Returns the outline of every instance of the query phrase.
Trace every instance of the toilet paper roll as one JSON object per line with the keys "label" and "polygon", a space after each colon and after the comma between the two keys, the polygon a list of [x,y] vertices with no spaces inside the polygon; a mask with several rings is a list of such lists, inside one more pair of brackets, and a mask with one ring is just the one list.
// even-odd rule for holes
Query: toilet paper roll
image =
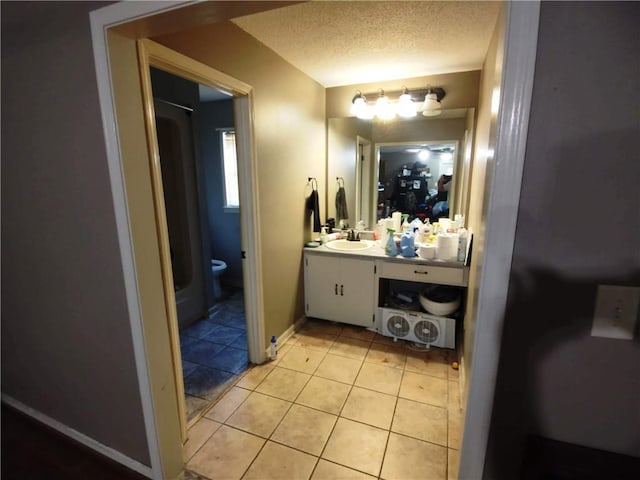
{"label": "toilet paper roll", "polygon": [[431,259],[435,258],[436,254],[436,245],[432,244],[423,244],[418,247],[418,256],[423,259]]}
{"label": "toilet paper roll", "polygon": [[436,258],[443,260],[457,260],[457,254],[459,235],[456,233],[442,233],[437,235],[436,242]]}

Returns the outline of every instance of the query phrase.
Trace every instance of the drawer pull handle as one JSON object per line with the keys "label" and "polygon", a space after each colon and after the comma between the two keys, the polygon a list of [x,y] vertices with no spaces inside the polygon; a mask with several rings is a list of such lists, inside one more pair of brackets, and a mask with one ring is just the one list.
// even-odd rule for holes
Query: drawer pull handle
{"label": "drawer pull handle", "polygon": [[429,272],[427,271],[422,271],[414,270],[414,272],[415,274],[428,275]]}
{"label": "drawer pull handle", "polygon": [[339,294],[338,293],[338,284],[335,284],[335,295]]}
{"label": "drawer pull handle", "polygon": [[341,285],[340,288],[340,295],[343,296],[344,296],[343,289],[343,285]]}

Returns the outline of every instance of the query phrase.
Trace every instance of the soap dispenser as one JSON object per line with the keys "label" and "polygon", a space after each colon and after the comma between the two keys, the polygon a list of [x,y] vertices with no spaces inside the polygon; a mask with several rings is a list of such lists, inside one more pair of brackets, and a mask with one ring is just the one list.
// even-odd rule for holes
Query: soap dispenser
{"label": "soap dispenser", "polygon": [[322,226],[321,228],[320,241],[321,244],[326,244],[328,239],[327,236],[327,234],[326,227]]}

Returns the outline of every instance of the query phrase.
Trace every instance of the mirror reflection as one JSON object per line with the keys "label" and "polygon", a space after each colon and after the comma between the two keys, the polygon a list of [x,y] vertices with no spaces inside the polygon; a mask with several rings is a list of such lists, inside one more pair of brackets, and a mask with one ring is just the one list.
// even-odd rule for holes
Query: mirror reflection
{"label": "mirror reflection", "polygon": [[389,217],[395,211],[409,214],[411,218],[417,217],[424,221],[428,217],[432,222],[441,217],[449,217],[449,204],[453,199],[453,181],[455,161],[458,152],[457,141],[445,143],[426,142],[418,144],[409,143],[385,144],[377,144],[378,172],[376,211],[376,220]]}
{"label": "mirror reflection", "polygon": [[[446,110],[438,117],[416,117],[385,122],[376,120],[362,120],[354,117],[332,118],[328,119],[328,216],[335,218],[337,225],[341,219],[345,225],[354,226],[361,222],[369,229],[373,228],[379,219],[389,216],[395,211],[407,212],[411,217],[430,218],[453,217],[455,213],[467,214],[467,199],[471,145],[475,110],[470,108]],[[346,218],[337,218],[339,211],[334,203],[338,189],[343,184],[347,207]]]}

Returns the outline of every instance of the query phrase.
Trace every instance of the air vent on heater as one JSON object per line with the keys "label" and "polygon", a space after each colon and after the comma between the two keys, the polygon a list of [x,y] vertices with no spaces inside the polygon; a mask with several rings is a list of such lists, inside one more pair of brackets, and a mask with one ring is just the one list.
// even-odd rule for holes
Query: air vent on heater
{"label": "air vent on heater", "polygon": [[391,315],[387,320],[387,328],[390,333],[394,336],[400,338],[407,336],[410,332],[410,327],[409,323],[405,317],[398,315]]}
{"label": "air vent on heater", "polygon": [[430,344],[436,342],[438,339],[440,334],[438,326],[435,322],[428,320],[420,320],[414,325],[413,330],[415,336],[419,341]]}

